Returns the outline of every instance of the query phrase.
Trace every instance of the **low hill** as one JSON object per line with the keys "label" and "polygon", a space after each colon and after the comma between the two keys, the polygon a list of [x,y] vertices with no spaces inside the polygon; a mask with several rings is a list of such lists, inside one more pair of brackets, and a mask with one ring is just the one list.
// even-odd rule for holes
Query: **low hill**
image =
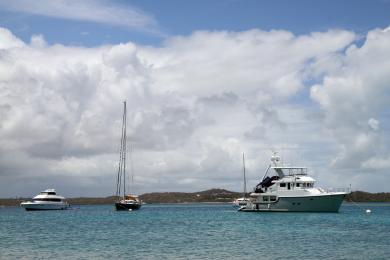
{"label": "low hill", "polygon": [[[203,191],[191,193],[177,192],[167,192],[147,193],[140,195],[141,200],[147,203],[185,203],[208,202],[230,202],[237,198],[242,196],[242,193],[234,192],[222,189],[212,189]],[[103,198],[84,197],[72,198],[67,198],[67,201],[72,205],[88,205],[109,204],[113,204],[116,199],[115,195]],[[23,201],[32,200],[29,198],[19,198],[15,199],[0,199],[0,206],[15,206],[19,205]]]}
{"label": "low hill", "polygon": [[371,193],[360,191],[355,191],[350,194],[346,196],[345,201],[352,202],[390,202],[390,193],[383,193],[385,192],[379,193]]}
{"label": "low hill", "polygon": [[0,206],[16,206],[21,205],[19,204],[23,201],[26,201],[30,199],[27,198],[18,198],[14,199],[0,199]]}
{"label": "low hill", "polygon": [[149,203],[183,203],[206,202],[230,202],[239,197],[243,194],[222,189],[210,189],[212,190],[207,190],[193,193],[175,192],[148,193],[139,196],[144,202]]}

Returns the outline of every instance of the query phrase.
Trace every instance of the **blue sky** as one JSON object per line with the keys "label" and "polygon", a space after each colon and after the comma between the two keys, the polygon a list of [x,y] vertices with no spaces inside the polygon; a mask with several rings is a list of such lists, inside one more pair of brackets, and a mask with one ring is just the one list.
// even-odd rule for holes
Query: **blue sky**
{"label": "blue sky", "polygon": [[128,141],[132,144],[135,182],[132,188],[135,193],[158,191],[197,191],[212,188],[241,190],[241,155],[246,154],[248,187],[256,185],[268,164],[273,151],[279,151],[285,162],[307,166],[322,187],[351,187],[356,190],[388,191],[390,167],[389,105],[390,95],[390,0],[354,1],[145,1],[71,0],[63,1],[41,0],[3,0],[0,6],[0,197],[30,196],[46,188],[56,188],[65,196],[108,196],[114,193],[123,99],[128,101]]}
{"label": "blue sky", "polygon": [[17,8],[7,8],[7,2],[13,1],[4,1],[2,9],[0,6],[0,25],[13,31],[16,35],[27,42],[33,34],[43,34],[50,44],[56,43],[89,46],[94,46],[104,44],[113,44],[131,41],[142,44],[159,45],[168,37],[179,35],[188,35],[197,30],[205,30],[218,31],[222,30],[235,31],[240,31],[258,28],[264,30],[281,29],[290,31],[296,34],[304,34],[316,31],[323,31],[333,28],[347,29],[363,34],[373,28],[387,26],[390,19],[390,1],[382,0],[352,0],[338,1],[334,0],[322,1],[299,0],[295,1],[280,0],[274,1],[258,1],[254,0],[240,1],[233,0],[217,1],[182,1],[178,0],[156,1],[125,1],[100,1],[104,5],[115,6],[126,9],[136,9],[156,21],[152,28],[131,28],[125,25],[119,26],[107,23],[97,23],[81,19],[71,20],[66,17],[52,17],[23,12]]}

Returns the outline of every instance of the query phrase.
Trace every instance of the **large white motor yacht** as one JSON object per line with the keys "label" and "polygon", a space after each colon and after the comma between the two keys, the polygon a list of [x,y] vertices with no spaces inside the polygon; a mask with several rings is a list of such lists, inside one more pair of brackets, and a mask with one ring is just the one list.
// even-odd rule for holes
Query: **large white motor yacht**
{"label": "large white motor yacht", "polygon": [[[315,181],[312,177],[308,176],[306,167],[293,167],[283,166],[279,156],[274,155],[271,159],[271,163],[268,168],[261,182],[254,188],[254,192],[250,194],[251,199],[249,203],[238,210],[243,211],[269,211],[292,212],[338,212],[344,198],[350,191],[346,189],[339,189],[336,191],[319,188],[314,187]],[[274,174],[268,174],[269,170],[273,170]]]}
{"label": "large white motor yacht", "polygon": [[28,211],[37,210],[59,210],[68,209],[70,205],[66,202],[64,197],[57,195],[55,189],[47,189],[43,191],[42,190],[39,195],[35,196],[32,201],[22,202],[20,206],[24,208]]}

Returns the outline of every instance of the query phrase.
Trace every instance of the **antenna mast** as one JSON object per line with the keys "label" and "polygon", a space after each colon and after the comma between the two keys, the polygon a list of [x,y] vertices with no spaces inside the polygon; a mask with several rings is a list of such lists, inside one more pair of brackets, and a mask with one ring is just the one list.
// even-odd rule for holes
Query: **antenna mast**
{"label": "antenna mast", "polygon": [[244,182],[244,195],[243,193],[244,200],[246,197],[247,190],[246,187],[246,178],[245,165],[245,161],[244,152],[243,155],[243,166]]}

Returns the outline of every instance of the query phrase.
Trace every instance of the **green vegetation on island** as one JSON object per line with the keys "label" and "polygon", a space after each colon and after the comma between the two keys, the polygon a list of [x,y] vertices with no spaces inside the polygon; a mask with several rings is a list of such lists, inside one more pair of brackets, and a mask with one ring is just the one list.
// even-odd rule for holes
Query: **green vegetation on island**
{"label": "green vegetation on island", "polygon": [[372,193],[360,191],[355,191],[350,194],[347,195],[344,200],[348,202],[390,202],[390,193],[380,192],[382,193]]}
{"label": "green vegetation on island", "polygon": [[177,192],[147,193],[140,196],[140,197],[144,202],[149,203],[190,203],[213,202],[230,202],[239,197],[242,197],[243,193],[234,192],[222,189],[211,189],[209,190],[191,193]]}

